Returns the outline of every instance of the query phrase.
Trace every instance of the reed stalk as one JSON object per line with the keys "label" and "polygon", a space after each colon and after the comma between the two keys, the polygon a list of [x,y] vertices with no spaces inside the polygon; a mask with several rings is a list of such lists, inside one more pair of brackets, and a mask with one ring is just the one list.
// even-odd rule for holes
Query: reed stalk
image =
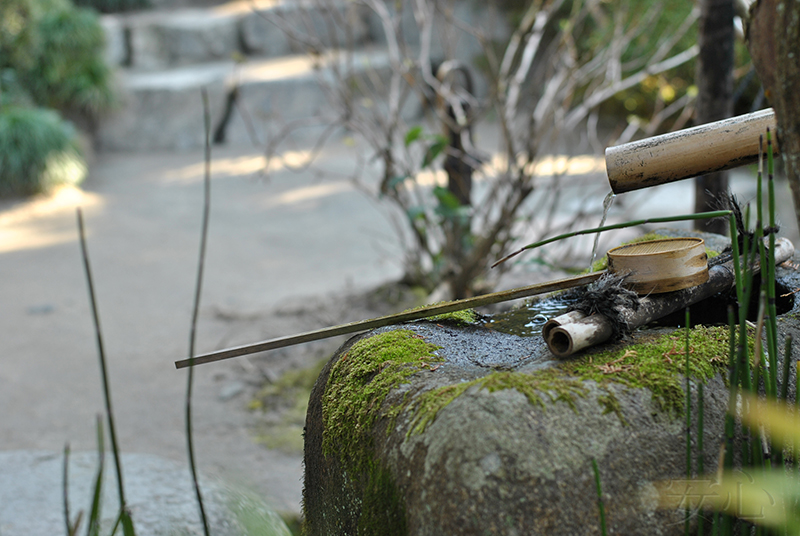
{"label": "reed stalk", "polygon": [[779,397],[780,400],[788,403],[788,391],[791,366],[791,355],[793,339],[792,335],[787,335],[784,340],[783,367],[781,386]]}
{"label": "reed stalk", "polygon": [[68,443],[64,446],[64,451],[63,460],[64,458],[62,477],[62,495],[66,534],[69,536],[73,536],[75,532],[71,520],[69,503],[68,484],[69,480],[68,473],[70,448]]}
{"label": "reed stalk", "polygon": [[597,496],[601,533],[602,536],[607,536],[607,531],[605,513],[604,504],[602,496],[601,480],[600,478],[599,469],[596,461],[593,457],[591,461],[594,474],[595,484]]}
{"label": "reed stalk", "polygon": [[[692,477],[691,418],[691,385],[690,380],[691,376],[690,357],[690,307],[685,307],[685,381],[686,399],[685,403],[686,431],[686,478],[688,482]],[[684,514],[684,534],[688,536],[690,531],[691,509],[687,503]]]}
{"label": "reed stalk", "polygon": [[[697,408],[697,475],[705,475],[704,460],[704,386],[703,382],[698,382]],[[705,518],[701,510],[698,515],[697,532],[698,536],[705,536]]]}
{"label": "reed stalk", "polygon": [[96,426],[96,430],[98,450],[98,465],[94,481],[92,502],[89,514],[87,536],[98,536],[100,528],[102,500],[102,490],[105,456],[104,435],[102,418],[98,416]]}
{"label": "reed stalk", "polygon": [[118,494],[120,505],[120,519],[124,536],[136,536],[132,520],[128,511],[125,497],[121,459],[116,433],[106,361],[104,346],[97,305],[91,268],[89,260],[82,211],[78,207],[77,215],[79,238],[84,268],[86,277],[99,357],[104,398],[112,450],[114,458],[117,477]]}
{"label": "reed stalk", "polygon": [[211,123],[209,101],[207,92],[204,87],[201,92],[204,113],[205,145],[204,197],[201,230],[200,247],[189,340],[189,364],[187,378],[187,386],[185,404],[185,421],[187,445],[187,453],[193,485],[205,536],[210,536],[208,521],[198,477],[194,447],[193,432],[192,400],[196,333],[202,287],[210,210]]}
{"label": "reed stalk", "polygon": [[666,217],[652,218],[627,222],[594,228],[586,229],[562,234],[527,245],[504,257],[493,264],[493,268],[502,263],[527,250],[533,249],[558,241],[576,236],[596,233],[648,224],[659,223],[665,223],[724,217],[732,215],[730,210],[722,210],[701,213]]}
{"label": "reed stalk", "polygon": [[[770,334],[768,341],[770,345],[771,364],[773,368],[773,380],[777,382],[777,367],[778,345],[775,276],[775,262],[773,253],[775,248],[776,220],[775,194],[774,187],[774,164],[771,134],[768,127],[767,132],[768,185],[769,238],[769,249],[770,255],[767,255],[766,273],[762,274],[762,278],[766,277],[767,285],[769,324],[768,334]],[[777,392],[777,385],[775,391]]]}

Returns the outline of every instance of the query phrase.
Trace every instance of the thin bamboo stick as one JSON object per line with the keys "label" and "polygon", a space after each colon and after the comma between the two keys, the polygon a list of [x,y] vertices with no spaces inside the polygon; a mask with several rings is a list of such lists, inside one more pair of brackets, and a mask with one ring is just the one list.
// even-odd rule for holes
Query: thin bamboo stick
{"label": "thin bamboo stick", "polygon": [[455,301],[432,305],[413,310],[369,320],[364,320],[336,326],[217,351],[197,356],[193,360],[187,359],[176,361],[175,365],[178,369],[187,367],[191,364],[198,365],[304,343],[368,330],[453,312],[524,298],[574,287],[586,285],[600,278],[607,271],[600,271],[589,274],[547,282]]}

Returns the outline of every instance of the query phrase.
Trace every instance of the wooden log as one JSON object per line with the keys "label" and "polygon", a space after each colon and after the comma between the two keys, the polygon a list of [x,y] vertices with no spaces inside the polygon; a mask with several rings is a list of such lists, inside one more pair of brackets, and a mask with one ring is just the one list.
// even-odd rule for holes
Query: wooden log
{"label": "wooden log", "polygon": [[702,125],[609,148],[605,152],[607,174],[612,191],[617,194],[676,181],[757,162],[759,146],[759,136],[765,134],[768,127],[774,132],[776,121],[772,108],[752,113]]}
{"label": "wooden log", "polygon": [[[701,285],[673,292],[640,298],[638,310],[625,311],[624,316],[629,327],[634,329],[713,296],[718,293],[729,289],[736,283],[731,260],[730,262],[711,267],[708,272],[708,281]],[[594,314],[574,321],[564,323],[548,331],[548,336],[545,340],[551,352],[558,357],[567,357],[580,350],[608,340],[613,332],[612,321],[599,314]],[[794,245],[787,239],[782,237],[775,240],[775,263],[779,264],[791,258],[794,253]],[[753,269],[758,272],[759,268],[756,264]]]}

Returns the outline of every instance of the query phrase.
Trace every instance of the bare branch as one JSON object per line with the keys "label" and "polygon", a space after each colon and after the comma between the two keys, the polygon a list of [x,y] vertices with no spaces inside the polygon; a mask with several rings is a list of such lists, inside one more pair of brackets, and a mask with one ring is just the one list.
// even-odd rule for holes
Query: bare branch
{"label": "bare branch", "polygon": [[699,49],[696,44],[688,49],[668,59],[644,69],[597,92],[590,96],[578,107],[570,112],[566,119],[565,128],[569,130],[576,127],[578,123],[584,119],[590,110],[619,92],[630,88],[641,82],[649,76],[662,73],[680,65],[688,61],[697,56]]}

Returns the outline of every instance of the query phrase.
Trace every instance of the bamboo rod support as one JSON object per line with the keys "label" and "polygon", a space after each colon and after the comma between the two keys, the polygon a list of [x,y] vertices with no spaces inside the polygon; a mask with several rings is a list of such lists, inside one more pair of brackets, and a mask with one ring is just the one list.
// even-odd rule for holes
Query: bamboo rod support
{"label": "bamboo rod support", "polygon": [[607,174],[612,191],[617,194],[698,176],[757,162],[759,152],[759,136],[764,134],[767,128],[774,132],[777,125],[774,113],[771,108],[752,113],[702,125],[609,148],[605,152]]}
{"label": "bamboo rod support", "polygon": [[[347,334],[357,333],[377,328],[492,304],[514,300],[589,284],[604,275],[606,270],[589,274],[547,282],[509,290],[497,292],[475,297],[432,305],[413,310],[369,320],[364,320],[336,326],[217,351],[194,357],[194,364],[198,365],[285,347]],[[174,362],[177,369],[190,366],[190,358]]]}
{"label": "bamboo rod support", "polygon": [[[707,282],[687,289],[640,298],[638,310],[624,313],[630,329],[634,329],[731,288],[735,283],[732,261],[723,264],[712,267],[708,271],[709,278]],[[602,315],[596,314],[575,320],[565,319],[570,313],[554,319],[558,323],[542,333],[548,335],[545,339],[551,352],[558,357],[567,357],[580,350],[603,342],[609,339],[612,333],[612,322]],[[794,253],[794,247],[791,241],[782,237],[775,240],[775,261],[776,265],[790,259]],[[757,273],[760,267],[756,264],[753,268]]]}

